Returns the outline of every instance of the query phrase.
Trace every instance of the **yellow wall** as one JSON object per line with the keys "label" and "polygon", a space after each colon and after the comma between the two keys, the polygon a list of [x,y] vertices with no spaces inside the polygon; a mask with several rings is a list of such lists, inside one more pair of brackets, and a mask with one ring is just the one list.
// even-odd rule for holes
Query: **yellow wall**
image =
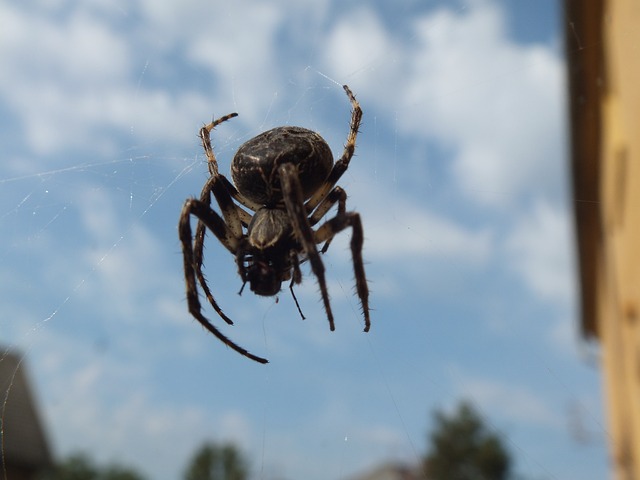
{"label": "yellow wall", "polygon": [[610,442],[617,480],[640,479],[640,2],[636,0],[613,0],[605,3],[604,27],[605,79],[601,79],[606,86],[602,101],[601,184],[601,213],[603,236],[598,260],[598,303],[597,320],[602,348],[605,388],[608,406]]}

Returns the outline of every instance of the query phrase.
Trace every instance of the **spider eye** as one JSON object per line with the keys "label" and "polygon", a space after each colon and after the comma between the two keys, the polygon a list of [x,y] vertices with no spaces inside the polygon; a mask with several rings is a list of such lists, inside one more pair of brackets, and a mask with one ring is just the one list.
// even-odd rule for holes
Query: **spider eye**
{"label": "spider eye", "polygon": [[278,293],[281,288],[281,280],[277,274],[276,269],[268,262],[259,260],[253,262],[249,267],[247,272],[250,288],[255,294],[263,296],[272,296]]}

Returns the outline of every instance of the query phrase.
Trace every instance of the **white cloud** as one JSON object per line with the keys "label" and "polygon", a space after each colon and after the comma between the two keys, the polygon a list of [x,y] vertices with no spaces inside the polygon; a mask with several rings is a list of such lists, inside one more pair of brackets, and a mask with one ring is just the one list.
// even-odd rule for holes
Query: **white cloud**
{"label": "white cloud", "polygon": [[[213,421],[204,410],[186,405],[176,406],[163,406],[151,398],[140,386],[141,377],[137,382],[126,381],[120,374],[114,378],[113,366],[101,362],[100,373],[91,389],[83,388],[69,372],[57,372],[59,387],[50,391],[56,399],[48,402],[49,407],[48,416],[51,420],[60,453],[66,455],[73,451],[89,452],[100,462],[107,462],[117,458],[118,462],[155,471],[176,472],[197,446],[198,442],[207,437],[207,425]],[[155,438],[172,438],[171,442],[161,442],[149,441]],[[112,391],[108,395],[98,383],[109,387]],[[82,368],[94,369],[95,363]]]}
{"label": "white cloud", "polygon": [[165,248],[147,227],[140,223],[125,225],[119,217],[113,196],[108,194],[105,190],[87,187],[77,192],[81,201],[77,201],[83,225],[88,235],[88,246],[82,253],[85,263],[81,266],[88,272],[95,272],[95,280],[84,286],[85,293],[93,296],[103,312],[108,312],[113,319],[124,319],[135,322],[152,314],[155,324],[165,320],[172,323],[176,313],[181,306],[184,310],[183,298],[176,290],[172,308],[163,296],[168,292],[174,293],[172,287],[178,284],[168,273]]}
{"label": "white cloud", "polygon": [[532,211],[524,213],[516,223],[506,240],[506,248],[510,257],[510,264],[514,271],[518,273],[527,286],[536,294],[547,300],[557,302],[563,305],[571,305],[575,295],[574,269],[571,245],[572,238],[570,222],[566,211],[561,211],[552,207],[547,202],[539,201],[533,205]]}
{"label": "white cloud", "polygon": [[526,424],[540,426],[559,428],[563,427],[563,419],[558,416],[550,406],[546,404],[542,397],[533,392],[527,387],[523,385],[510,384],[492,379],[467,377],[462,379],[457,386],[459,398],[471,398],[484,411],[520,425]]}
{"label": "white cloud", "polygon": [[76,10],[62,21],[18,8],[13,8],[11,4],[4,4],[1,14],[9,20],[1,35],[1,48],[8,70],[4,71],[3,86],[18,80],[31,83],[42,79],[51,83],[68,82],[73,86],[88,81],[95,82],[96,86],[108,84],[121,79],[127,74],[130,67],[131,55],[125,39],[99,20],[89,15],[82,9]]}
{"label": "white cloud", "polygon": [[580,330],[576,321],[569,318],[564,317],[557,320],[550,330],[548,336],[548,340],[555,349],[565,355],[575,356],[575,353],[580,351]]}
{"label": "white cloud", "polygon": [[375,102],[396,118],[400,133],[434,140],[453,150],[454,160],[451,168],[458,187],[472,199],[493,206],[509,207],[517,196],[534,189],[557,192],[562,186],[564,80],[562,62],[557,53],[549,47],[516,44],[508,39],[502,10],[494,2],[472,2],[470,8],[458,11],[443,9],[416,17],[410,24],[410,40],[399,47],[400,41],[392,36],[372,13],[349,11],[330,33],[324,60],[331,75],[340,78],[358,74],[353,83],[363,100],[370,104]]}
{"label": "white cloud", "polygon": [[[387,63],[396,58],[400,45],[396,45],[382,23],[373,10],[363,7],[351,11],[336,22],[327,39],[325,50],[324,59],[334,76],[345,80],[356,74],[360,77],[370,75],[376,77],[378,85],[388,79],[387,75],[399,75],[398,71],[390,73],[397,69],[388,68]],[[365,82],[358,86],[357,91],[363,94],[370,93],[373,82]],[[381,81],[380,75],[385,79]]]}
{"label": "white cloud", "polygon": [[[471,228],[444,216],[431,211],[422,204],[412,202],[409,194],[389,190],[381,187],[379,183],[363,179],[348,186],[349,194],[358,199],[358,209],[364,219],[364,225],[366,257],[372,261],[385,260],[395,260],[399,257],[408,257],[415,261],[429,257],[444,258],[454,258],[464,263],[480,264],[488,260],[492,252],[493,235],[488,228]],[[342,247],[335,250],[346,251]]]}
{"label": "white cloud", "polygon": [[[281,76],[288,77],[294,72],[280,72],[277,68],[285,54],[278,45],[278,36],[288,15],[294,16],[293,9],[298,19],[309,18],[315,22],[320,20],[309,15],[309,11],[321,14],[323,3],[283,6],[273,2],[261,3],[243,1],[214,4],[200,0],[191,0],[190,4],[146,1],[141,2],[147,20],[145,36],[154,39],[160,49],[172,50],[176,44],[182,46],[184,59],[211,78],[211,90],[206,92],[209,96],[206,102],[210,110],[216,106],[215,114],[220,115],[229,112],[217,110],[223,108],[233,108],[241,114],[242,120],[254,125],[262,119],[282,87]],[[208,119],[212,112],[208,111],[204,119]]]}
{"label": "white cloud", "polygon": [[246,415],[242,411],[234,410],[228,410],[221,413],[217,435],[226,441],[231,442],[237,445],[251,445],[255,438],[255,434]]}
{"label": "white cloud", "polygon": [[[144,28],[148,29],[147,36],[133,37],[100,8],[79,5],[66,16],[46,9],[35,12],[3,3],[0,12],[8,25],[0,33],[0,54],[3,58],[3,74],[0,80],[0,96],[21,121],[28,145],[36,153],[49,154],[71,148],[90,149],[97,153],[114,151],[117,140],[112,133],[132,134],[134,139],[192,142],[199,123],[211,118],[213,105],[231,105],[232,89],[240,90],[247,104],[242,113],[255,120],[253,112],[264,112],[272,98],[255,88],[255,79],[259,74],[264,89],[272,93],[275,87],[268,77],[274,60],[273,39],[278,23],[277,9],[257,6],[247,9],[239,5],[234,13],[243,22],[221,22],[218,27],[226,30],[225,35],[209,35],[211,18],[197,13],[201,9],[189,9],[181,4],[174,9],[164,9],[156,1],[146,12],[155,14],[145,18]],[[146,69],[170,71],[172,77],[179,66],[168,57],[172,52],[162,50],[161,33],[170,36],[169,24],[183,35],[175,41],[186,50],[182,57],[207,67],[211,76],[223,81],[216,91],[200,92],[188,89],[172,93],[168,85],[147,86]],[[175,22],[179,12],[189,12],[200,20],[191,29]],[[225,91],[226,102],[215,101],[216,92]],[[158,55],[145,58],[142,53],[145,47]],[[229,49],[228,37],[243,43]],[[241,35],[233,29],[239,25],[249,30]]]}
{"label": "white cloud", "polygon": [[100,463],[115,461],[120,464],[131,465],[152,477],[177,478],[183,465],[203,440],[236,441],[244,449],[253,437],[249,422],[240,411],[208,409],[201,405],[200,398],[173,404],[169,393],[158,395],[165,388],[148,380],[159,360],[146,347],[141,355],[140,341],[137,350],[126,352],[114,345],[118,352],[97,350],[92,342],[83,343],[52,329],[47,329],[40,332],[29,357],[29,364],[38,363],[40,389],[46,396],[45,408],[48,431],[57,456],[63,458],[72,452],[83,451]]}
{"label": "white cloud", "polygon": [[439,216],[425,210],[406,205],[387,217],[378,216],[369,216],[367,223],[366,241],[367,257],[373,260],[389,260],[400,257],[410,257],[416,260],[420,258],[424,259],[429,256],[442,257],[451,257],[474,263],[480,263],[488,259],[491,252],[491,234],[487,231],[472,231],[444,217]]}
{"label": "white cloud", "polygon": [[6,103],[22,121],[31,147],[39,153],[54,151],[69,145],[86,144],[100,146],[102,142],[87,126],[86,111],[91,112],[92,123],[101,118],[103,123],[110,104],[107,100],[112,89],[124,81],[131,67],[131,57],[124,38],[102,22],[80,10],[76,10],[63,21],[58,20],[7,4],[3,4],[1,14],[11,27],[0,32],[0,54],[3,58],[4,71],[0,83],[0,94]]}
{"label": "white cloud", "polygon": [[282,21],[281,11],[268,4],[254,4],[249,8],[243,8],[240,4],[226,12],[229,16],[236,17],[236,21],[217,23],[215,35],[204,28],[190,39],[186,54],[190,60],[209,69],[222,84],[222,88],[229,96],[232,92],[243,101],[240,109],[244,115],[249,115],[249,121],[257,121],[257,115],[262,116],[272,98],[264,93],[276,91],[277,70],[273,68],[276,60],[275,34]]}

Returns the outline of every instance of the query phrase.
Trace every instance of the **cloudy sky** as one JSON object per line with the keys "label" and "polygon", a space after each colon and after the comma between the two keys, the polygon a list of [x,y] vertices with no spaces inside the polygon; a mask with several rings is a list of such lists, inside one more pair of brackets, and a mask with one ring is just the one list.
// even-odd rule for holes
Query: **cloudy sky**
{"label": "cloudy sky", "polygon": [[[461,399],[469,399],[514,454],[516,472],[526,479],[601,479],[607,475],[606,429],[596,357],[579,337],[571,196],[567,172],[566,84],[560,10],[555,1],[422,1],[377,2],[299,1],[115,1],[30,0],[0,3],[0,119],[3,150],[0,166],[0,279],[2,290],[0,329],[3,347],[22,351],[56,456],[82,450],[99,460],[125,462],[157,480],[178,479],[194,449],[206,440],[236,442],[250,458],[255,479],[343,479],[385,461],[417,462],[424,452],[433,409],[452,410]],[[259,132],[280,125],[298,125],[317,130],[339,156],[348,131],[350,105],[340,85],[347,83],[356,94],[365,112],[356,154],[340,184],[349,193],[348,208],[362,213],[365,232],[364,257],[371,290],[372,328],[365,334],[354,287],[347,232],[338,237],[324,257],[337,330],[330,333],[314,277],[304,268],[305,280],[296,292],[307,319],[302,322],[287,289],[275,298],[258,298],[247,289],[242,295],[233,257],[210,235],[204,263],[215,297],[236,325],[227,327],[210,309],[205,314],[236,342],[271,361],[267,366],[254,363],[226,348],[187,314],[177,222],[185,198],[199,194],[208,172],[196,132],[205,122],[232,111],[240,114],[214,131],[213,143],[224,174],[237,147]]]}

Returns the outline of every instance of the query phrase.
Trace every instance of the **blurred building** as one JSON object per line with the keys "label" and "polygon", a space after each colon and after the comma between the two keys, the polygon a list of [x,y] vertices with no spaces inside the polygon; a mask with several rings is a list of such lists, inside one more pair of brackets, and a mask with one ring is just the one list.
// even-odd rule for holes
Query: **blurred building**
{"label": "blurred building", "polygon": [[565,0],[565,30],[569,85],[573,188],[573,198],[576,222],[581,294],[581,326],[584,336],[598,341],[600,346],[608,420],[607,432],[614,476],[618,480],[640,479],[640,2],[636,0]]}
{"label": "blurred building", "polygon": [[396,463],[386,463],[375,468],[369,471],[351,478],[350,480],[421,480],[425,478],[423,477],[416,467],[412,467],[407,465]]}
{"label": "blurred building", "polygon": [[36,480],[37,475],[52,464],[52,459],[42,424],[39,417],[32,391],[30,388],[21,355],[9,352],[0,354],[0,419],[2,428],[0,431],[2,448],[0,458],[0,465],[6,474],[3,478],[11,480]]}

